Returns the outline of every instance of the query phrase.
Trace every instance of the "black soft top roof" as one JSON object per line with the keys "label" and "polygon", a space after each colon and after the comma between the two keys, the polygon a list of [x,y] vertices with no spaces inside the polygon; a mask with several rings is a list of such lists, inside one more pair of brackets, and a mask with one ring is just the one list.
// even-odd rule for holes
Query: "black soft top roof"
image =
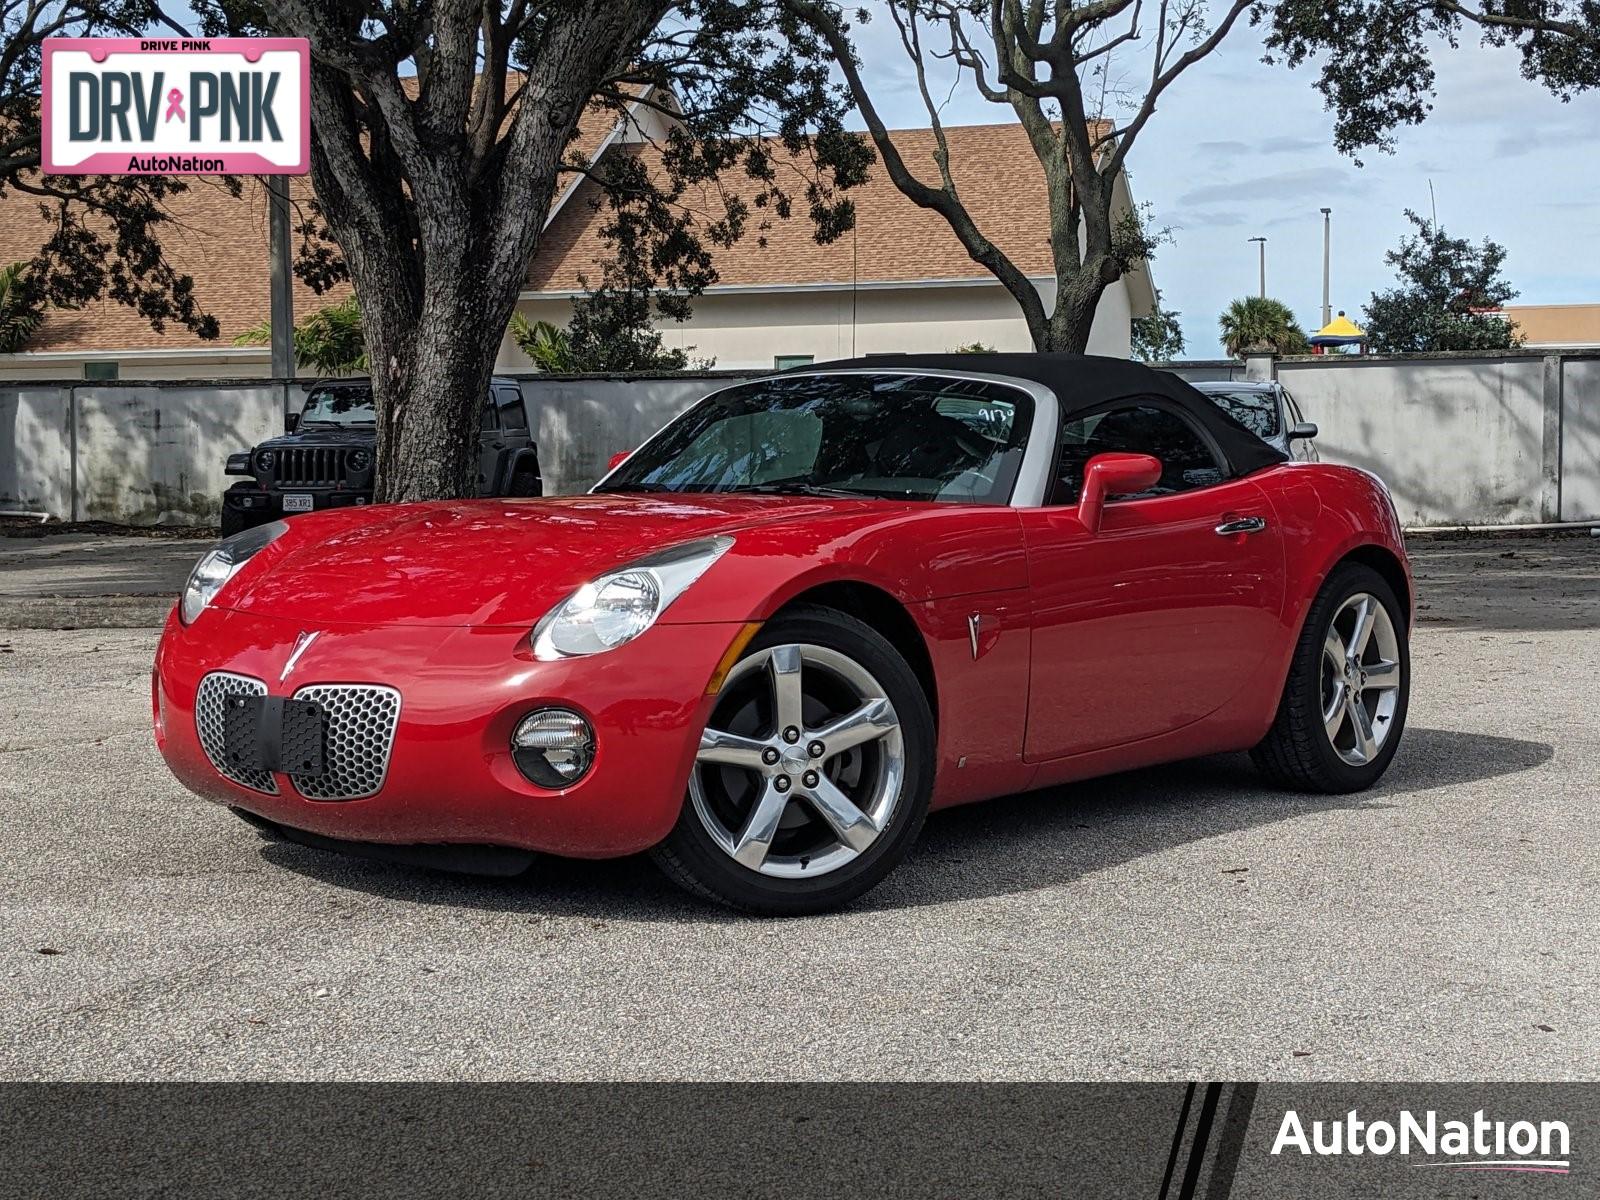
{"label": "black soft top roof", "polygon": [[795,370],[795,374],[840,370],[953,371],[1015,377],[1043,385],[1055,394],[1064,417],[1102,404],[1133,397],[1157,397],[1173,404],[1209,433],[1237,473],[1243,475],[1287,460],[1288,456],[1255,435],[1192,386],[1175,375],[1128,360],[1100,356],[1057,353],[889,354],[819,363]]}

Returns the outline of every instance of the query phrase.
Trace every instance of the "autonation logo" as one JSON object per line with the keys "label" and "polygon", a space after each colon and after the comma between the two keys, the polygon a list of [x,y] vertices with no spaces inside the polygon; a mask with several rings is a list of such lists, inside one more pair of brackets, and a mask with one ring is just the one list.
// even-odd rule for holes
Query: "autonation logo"
{"label": "autonation logo", "polygon": [[1570,1170],[1570,1131],[1563,1121],[1493,1121],[1480,1109],[1469,1120],[1441,1119],[1433,1109],[1419,1115],[1402,1108],[1393,1120],[1363,1120],[1355,1108],[1337,1120],[1304,1122],[1295,1109],[1285,1111],[1271,1153],[1277,1155],[1296,1151],[1304,1156],[1422,1156],[1443,1161],[1420,1162],[1409,1165],[1481,1171],[1567,1174]]}

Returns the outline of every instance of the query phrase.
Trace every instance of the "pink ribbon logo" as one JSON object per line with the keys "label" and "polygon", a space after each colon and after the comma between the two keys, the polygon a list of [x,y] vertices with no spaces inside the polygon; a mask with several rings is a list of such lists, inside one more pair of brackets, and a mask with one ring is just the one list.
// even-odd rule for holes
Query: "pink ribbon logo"
{"label": "pink ribbon logo", "polygon": [[182,106],[183,92],[177,88],[173,88],[168,95],[169,104],[165,115],[164,122],[169,122],[175,117],[181,121],[186,120],[185,112]]}

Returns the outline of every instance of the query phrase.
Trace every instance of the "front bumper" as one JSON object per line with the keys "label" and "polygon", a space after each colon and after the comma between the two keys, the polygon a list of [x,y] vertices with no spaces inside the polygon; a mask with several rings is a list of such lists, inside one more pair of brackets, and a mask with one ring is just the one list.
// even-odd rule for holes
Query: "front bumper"
{"label": "front bumper", "polygon": [[223,493],[222,502],[225,508],[241,513],[252,523],[260,524],[283,517],[301,515],[303,510],[285,513],[283,509],[284,494],[308,494],[312,496],[313,511],[372,504],[372,489],[282,488],[265,489],[254,483],[236,483]]}
{"label": "front bumper", "polygon": [[[332,839],[390,844],[451,843],[505,846],[577,857],[612,857],[638,852],[663,839],[678,818],[699,736],[711,704],[706,686],[740,624],[658,625],[633,642],[599,656],[545,663],[532,659],[525,628],[356,625],[309,630],[298,621],[211,609],[188,628],[170,614],[158,651],[152,685],[157,744],[177,778],[199,796],[246,810],[273,823]],[[359,800],[314,800],[299,793],[288,775],[275,775],[272,795],[220,775],[204,751],[196,725],[196,696],[203,677],[218,670],[260,681],[269,694],[288,697],[313,684],[368,684],[399,690],[401,706],[385,779],[378,793]],[[526,781],[511,760],[511,730],[528,711],[547,704],[573,708],[587,717],[597,736],[595,764],[577,784],[557,792]],[[296,641],[305,631],[319,635],[286,672]]]}

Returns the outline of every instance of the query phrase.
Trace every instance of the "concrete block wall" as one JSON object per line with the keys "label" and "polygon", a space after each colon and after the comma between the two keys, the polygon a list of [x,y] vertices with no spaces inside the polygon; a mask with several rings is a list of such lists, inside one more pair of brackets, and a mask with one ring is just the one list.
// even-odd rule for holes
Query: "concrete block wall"
{"label": "concrete block wall", "polygon": [[51,384],[32,383],[0,384],[0,510],[41,511],[66,520],[100,520],[130,524],[213,524],[227,480],[224,471],[227,455],[282,431],[282,390],[269,381],[189,381],[101,384],[74,381]]}

